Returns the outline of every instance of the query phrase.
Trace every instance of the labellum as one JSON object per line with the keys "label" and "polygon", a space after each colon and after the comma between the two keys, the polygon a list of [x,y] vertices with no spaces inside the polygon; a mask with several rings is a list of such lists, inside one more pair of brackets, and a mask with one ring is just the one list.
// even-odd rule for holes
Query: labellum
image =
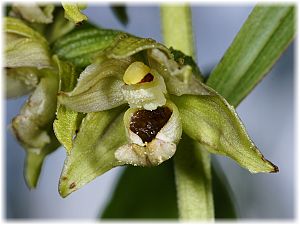
{"label": "labellum", "polygon": [[173,156],[176,150],[176,145],[180,139],[182,131],[181,124],[177,107],[172,102],[168,101],[164,107],[159,107],[155,110],[150,111],[150,110],[130,108],[126,112],[124,116],[124,123],[129,143],[118,148],[115,154],[116,159],[125,164],[131,164],[137,166],[154,166],[160,164]]}
{"label": "labellum", "polygon": [[171,111],[168,107],[158,107],[157,109],[152,111],[148,110],[140,110],[134,113],[131,119],[130,126],[130,130],[139,136],[143,141],[144,142],[151,142],[159,131],[167,122],[171,116],[172,112]]}

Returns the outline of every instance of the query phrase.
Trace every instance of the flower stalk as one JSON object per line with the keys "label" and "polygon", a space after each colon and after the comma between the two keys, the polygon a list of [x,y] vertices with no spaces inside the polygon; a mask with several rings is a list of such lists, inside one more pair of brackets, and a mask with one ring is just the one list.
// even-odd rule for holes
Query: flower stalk
{"label": "flower stalk", "polygon": [[[179,214],[180,219],[187,220],[212,220],[214,217],[214,212],[212,190],[210,164],[210,156],[208,152],[201,150],[201,146],[196,143],[191,139],[184,135],[179,146],[174,158],[174,165]],[[191,16],[191,9],[188,5],[176,6],[164,5],[161,8],[162,32],[163,31],[164,42],[168,47],[172,47],[179,50],[195,59],[194,43]]]}

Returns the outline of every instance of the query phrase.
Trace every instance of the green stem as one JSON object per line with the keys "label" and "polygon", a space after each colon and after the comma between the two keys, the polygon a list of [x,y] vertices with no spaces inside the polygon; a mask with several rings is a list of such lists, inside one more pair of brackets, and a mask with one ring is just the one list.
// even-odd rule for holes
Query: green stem
{"label": "green stem", "polygon": [[165,5],[161,7],[162,32],[163,32],[164,43],[169,47],[173,47],[183,52],[187,55],[191,56],[195,59],[194,44],[193,33],[191,19],[191,10],[189,6],[185,5],[179,6],[169,5]]}
{"label": "green stem", "polygon": [[[174,159],[175,176],[177,192],[179,215],[180,219],[187,220],[210,220],[214,218],[214,213],[210,166],[210,158],[209,153],[201,150],[199,145],[186,136],[183,136]],[[185,5],[179,6],[169,6],[166,5],[161,7],[161,14],[163,35],[165,44],[195,58],[193,34],[191,19],[191,12],[190,7]]]}
{"label": "green stem", "polygon": [[210,156],[208,152],[202,150],[200,144],[190,138],[186,135],[184,135],[178,146],[174,160],[175,170],[175,177],[177,193],[177,197],[179,213],[179,217],[184,220],[212,220],[214,217],[214,210],[212,190],[212,183],[210,163]]}

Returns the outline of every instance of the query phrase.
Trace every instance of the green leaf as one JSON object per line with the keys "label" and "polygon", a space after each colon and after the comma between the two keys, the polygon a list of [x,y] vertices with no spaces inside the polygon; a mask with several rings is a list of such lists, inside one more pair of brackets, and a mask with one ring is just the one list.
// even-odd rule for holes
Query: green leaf
{"label": "green leaf", "polygon": [[124,25],[127,25],[128,23],[128,16],[126,10],[126,6],[111,6],[112,11],[115,16],[116,16],[119,21],[120,22]]}
{"label": "green leaf", "polygon": [[158,166],[150,168],[136,167],[131,166],[127,167],[121,176],[110,200],[106,208],[102,213],[101,218],[106,219],[173,219],[178,218],[178,212],[176,198],[176,191],[175,187],[172,160],[169,160]]}
{"label": "green leaf", "polygon": [[177,5],[169,5],[165,4],[160,7],[161,14],[162,32],[165,43],[167,47],[172,47],[181,51],[185,54],[195,58],[194,42],[192,24],[191,7],[187,4],[183,4],[179,6]]}
{"label": "green leaf", "polygon": [[236,113],[233,107],[228,104],[225,99],[218,95],[203,95],[201,96],[185,95],[184,96],[178,97],[172,96],[171,98],[178,108],[180,113],[183,127],[183,130],[191,137],[196,140],[202,145],[202,149],[205,149],[212,153],[224,155],[229,157],[236,161],[241,166],[253,173],[264,172],[278,172],[278,168],[266,159],[262,155],[249,137],[242,123]]}
{"label": "green leaf", "polygon": [[[56,116],[56,120],[54,122],[53,127],[56,137],[65,148],[68,154],[69,154],[72,148],[73,144],[73,140],[79,127],[82,118],[81,114],[65,107],[65,106],[58,104]],[[76,84],[77,75],[75,69],[75,67],[68,63],[60,60],[55,55],[54,60],[57,64],[59,73],[60,80],[59,91],[71,91]]]}
{"label": "green leaf", "polygon": [[114,153],[116,149],[127,142],[123,120],[123,115],[124,107],[119,107],[111,110],[103,111],[102,112],[88,113],[82,122],[78,133],[73,143],[73,148],[65,161],[64,167],[60,178],[59,187],[59,192],[62,197],[64,197],[77,190],[97,177],[116,166],[121,165],[115,158]]}
{"label": "green leaf", "polygon": [[183,220],[210,220],[214,218],[214,211],[211,181],[210,162],[210,157],[208,152],[203,151],[201,145],[194,141],[186,135],[183,135],[182,139],[177,148],[175,156],[175,178],[177,190],[177,194],[179,213],[179,217]]}
{"label": "green leaf", "polygon": [[58,55],[60,59],[66,60],[74,64],[75,66],[83,68],[91,64],[95,54],[111,45],[115,39],[119,31],[109,30],[100,29],[91,27],[88,25],[89,28],[75,30],[59,39],[54,43],[53,48],[54,53]]}
{"label": "green leaf", "polygon": [[81,10],[86,8],[85,5],[76,3],[68,3],[62,2],[62,5],[65,11],[65,17],[69,20],[75,23],[76,24],[81,23],[84,21],[88,20],[88,17],[82,13],[81,14]]}
{"label": "green leaf", "polygon": [[4,22],[5,40],[5,60],[4,67],[35,67],[40,68],[51,67],[51,61],[49,55],[48,43],[40,34],[32,29],[20,20],[13,18],[5,18]]}
{"label": "green leaf", "polygon": [[22,96],[28,94],[38,85],[39,79],[38,75],[39,71],[35,68],[32,68],[20,67],[18,68],[9,68],[5,70],[6,74],[6,97],[9,98],[13,98]]}
{"label": "green leaf", "polygon": [[166,47],[152,39],[148,38],[141,38],[130,35],[120,31],[114,30],[103,29],[91,27],[74,31],[56,41],[53,46],[54,53],[58,55],[62,59],[67,60],[71,62],[75,65],[79,67],[83,68],[91,64],[94,58],[104,56],[109,58],[120,59],[126,58],[132,55],[136,54],[140,52],[148,49],[152,49],[156,48],[162,51],[170,58],[172,58],[170,51]]}
{"label": "green leaf", "polygon": [[[200,219],[203,220],[212,220],[214,215],[213,208],[210,165],[210,162],[208,153],[199,151],[198,144],[193,143],[188,137],[184,136],[181,142],[179,143],[177,153],[174,160],[175,168],[175,173],[179,214],[179,219],[190,220]],[[191,20],[192,20],[191,9],[188,5],[174,6],[168,5],[161,6],[161,16],[164,41],[168,47],[173,47],[192,57],[195,57],[194,48],[193,32]],[[190,71],[193,69],[193,65],[185,65],[185,71],[178,77],[182,79],[171,79],[176,77],[176,73],[172,72],[175,76],[166,81],[169,92],[170,88],[175,95],[180,96],[189,92],[189,87],[191,87],[191,94],[204,94],[199,77],[195,76],[195,71]],[[182,52],[174,52],[175,60],[179,63],[178,53]],[[177,87],[184,87],[179,91]],[[173,81],[177,81],[178,85]]]}
{"label": "green leaf", "polygon": [[230,104],[237,106],[266,74],[269,71],[276,61],[292,40],[295,34],[295,7],[291,6],[265,6],[257,5],[254,9],[229,48],[220,62],[212,72],[208,79],[207,84],[215,89],[220,94],[227,99]]}
{"label": "green leaf", "polygon": [[40,69],[41,68],[51,67],[51,62],[49,58],[48,49],[47,49],[43,46],[40,45],[37,41],[25,38],[20,38],[12,40],[11,36],[7,35],[8,39],[6,41],[10,43],[5,46],[5,64],[4,62],[5,67],[36,67]]}
{"label": "green leaf", "polygon": [[39,5],[35,3],[31,3],[30,5],[26,4],[18,3],[14,3],[12,7],[13,13],[10,14],[16,15],[20,15],[21,17],[29,22],[34,23],[40,23],[47,24],[52,23],[53,19],[53,17],[54,5],[50,4],[48,4],[44,6],[39,6]]}

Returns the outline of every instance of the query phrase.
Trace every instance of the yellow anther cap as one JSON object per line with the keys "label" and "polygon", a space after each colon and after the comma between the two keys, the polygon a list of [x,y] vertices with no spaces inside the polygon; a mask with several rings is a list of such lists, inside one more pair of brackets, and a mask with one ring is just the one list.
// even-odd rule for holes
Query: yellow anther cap
{"label": "yellow anther cap", "polygon": [[136,84],[140,82],[150,71],[150,68],[146,65],[144,63],[140,62],[137,61],[137,62],[132,63],[126,70],[123,77],[123,81],[127,84]]}

